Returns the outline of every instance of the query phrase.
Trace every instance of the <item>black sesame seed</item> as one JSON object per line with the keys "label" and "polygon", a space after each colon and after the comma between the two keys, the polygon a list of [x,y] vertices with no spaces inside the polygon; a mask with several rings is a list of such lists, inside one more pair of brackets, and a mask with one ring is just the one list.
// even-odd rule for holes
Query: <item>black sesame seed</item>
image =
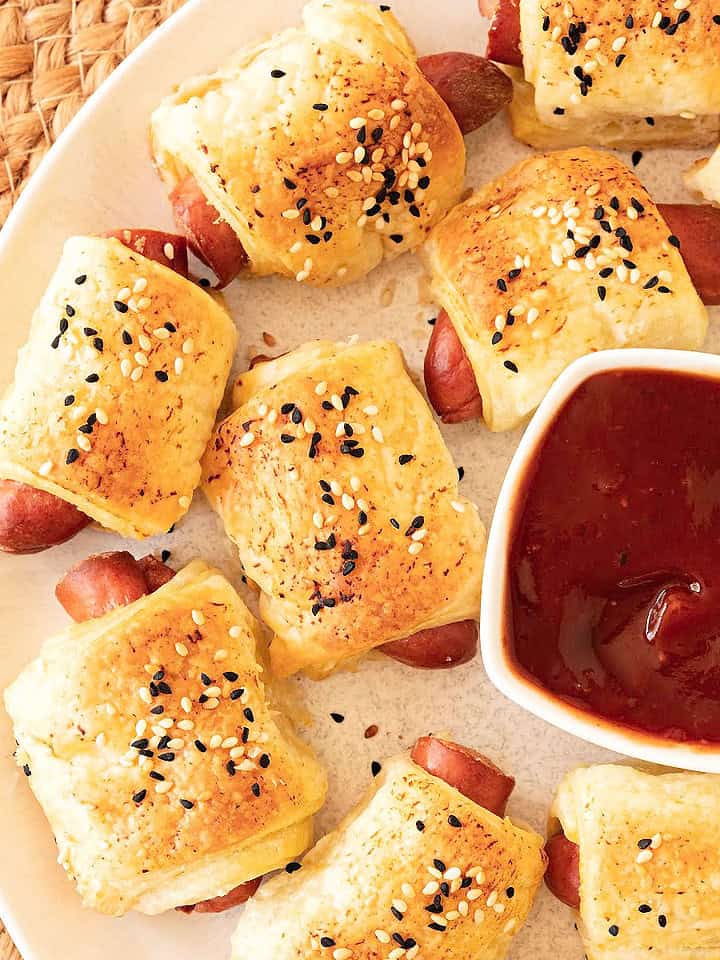
{"label": "black sesame seed", "polygon": [[458,828],[462,827],[461,821],[454,815],[452,814],[448,816],[448,822],[451,827]]}
{"label": "black sesame seed", "polygon": [[398,530],[400,529],[400,525],[398,521],[394,518],[390,518],[390,523],[394,528]]}
{"label": "black sesame seed", "polygon": [[166,752],[158,755],[158,759],[167,762],[172,762],[175,758],[175,754],[172,752]]}
{"label": "black sesame seed", "polygon": [[114,306],[117,312],[123,314],[128,312],[128,305],[122,301],[116,300],[114,302]]}
{"label": "black sesame seed", "polygon": [[233,682],[237,681],[238,677],[237,673],[233,671],[223,671],[223,677],[229,681]]}
{"label": "black sesame seed", "polygon": [[206,746],[201,740],[197,739],[194,741],[194,745],[199,752],[203,753],[207,751]]}
{"label": "black sesame seed", "polygon": [[327,936],[320,937],[320,943],[322,947],[330,947],[335,946],[335,940]]}
{"label": "black sesame seed", "polygon": [[347,577],[355,570],[356,566],[355,562],[351,560],[344,562],[342,569],[342,575]]}
{"label": "black sesame seed", "polygon": [[24,773],[26,777],[30,777],[32,774],[31,770],[28,764],[24,764],[22,768],[23,772]]}
{"label": "black sesame seed", "polygon": [[56,350],[59,346],[60,340],[60,336],[59,334],[55,336],[51,342],[51,348]]}
{"label": "black sesame seed", "polygon": [[375,777],[381,772],[382,767],[379,761],[373,760],[371,764],[371,772],[373,777]]}
{"label": "black sesame seed", "polygon": [[514,887],[510,886],[506,889],[506,895],[508,899],[512,899],[515,895],[515,891]]}
{"label": "black sesame seed", "polygon": [[194,803],[193,802],[186,799],[181,798],[179,802],[183,808],[190,810],[194,807]]}
{"label": "black sesame seed", "polygon": [[404,465],[408,463],[414,459],[413,455],[409,454],[401,454],[398,459],[399,465]]}
{"label": "black sesame seed", "polygon": [[507,286],[506,282],[503,278],[499,278],[496,283],[498,289],[502,292],[507,292]]}
{"label": "black sesame seed", "polygon": [[87,279],[87,275],[83,274],[84,275],[77,276],[74,281],[76,285],[82,285],[85,283]]}
{"label": "black sesame seed", "polygon": [[334,722],[339,724],[345,721],[344,715],[340,713],[335,712],[331,712],[330,715]]}
{"label": "black sesame seed", "polygon": [[720,25],[720,14],[715,14],[712,18],[714,24],[719,25]]}
{"label": "black sesame seed", "polygon": [[561,107],[555,107],[553,111],[554,115],[564,115],[565,111],[565,109]]}
{"label": "black sesame seed", "polygon": [[291,418],[292,422],[297,425],[297,424],[301,423],[303,418],[301,410],[297,407],[292,411]]}
{"label": "black sesame seed", "polygon": [[320,102],[313,104],[313,109],[320,112],[325,112],[328,108],[328,104]]}
{"label": "black sesame seed", "polygon": [[230,699],[234,701],[240,698],[244,693],[244,688],[238,688],[230,692]]}
{"label": "black sesame seed", "polygon": [[679,249],[680,247],[680,241],[678,237],[674,235],[670,235],[668,238],[668,242],[673,246]]}
{"label": "black sesame seed", "polygon": [[172,333],[176,332],[177,330],[176,326],[170,321],[166,321],[163,325],[165,329]]}
{"label": "black sesame seed", "polygon": [[99,375],[96,373],[92,373],[85,378],[85,381],[89,383],[95,383],[99,381]]}
{"label": "black sesame seed", "polygon": [[270,764],[270,758],[268,754],[264,753],[259,757],[259,764],[261,768],[266,769]]}
{"label": "black sesame seed", "polygon": [[248,727],[243,727],[241,735],[241,740],[243,744],[247,743],[250,735],[250,731]]}
{"label": "black sesame seed", "polygon": [[140,804],[145,798],[147,794],[147,789],[142,789],[135,793],[132,798],[136,804]]}
{"label": "black sesame seed", "polygon": [[232,759],[226,762],[226,769],[229,775],[234,776],[236,772],[235,764]]}
{"label": "black sesame seed", "polygon": [[665,285],[657,286],[657,290],[659,293],[668,294],[672,291]]}
{"label": "black sesame seed", "polygon": [[605,300],[607,291],[605,286],[599,285],[597,288],[597,293],[600,300],[603,301]]}
{"label": "black sesame seed", "polygon": [[148,747],[149,741],[147,738],[141,738],[133,741],[130,745],[132,748],[139,749],[144,749]]}
{"label": "black sesame seed", "polygon": [[331,486],[328,482],[324,480],[320,480],[319,483],[320,486],[323,491],[328,492],[331,490]]}
{"label": "black sesame seed", "polygon": [[403,921],[403,915],[395,906],[391,906],[391,912],[394,917],[399,921]]}
{"label": "black sesame seed", "polygon": [[436,858],[433,861],[433,865],[436,869],[442,873],[444,873],[447,868],[445,864],[442,860]]}
{"label": "black sesame seed", "polygon": [[625,25],[627,29],[632,29],[634,25],[634,20],[632,15],[628,15],[628,16],[625,21]]}
{"label": "black sesame seed", "polygon": [[104,344],[103,340],[99,337],[95,337],[93,340],[93,345],[98,352],[103,352]]}
{"label": "black sesame seed", "polygon": [[158,370],[160,371],[155,371],[155,375],[156,379],[160,382],[168,382],[168,373],[164,371]]}
{"label": "black sesame seed", "polygon": [[609,934],[613,937],[617,937],[619,933],[619,928],[617,925],[613,924],[608,929]]}
{"label": "black sesame seed", "polygon": [[282,443],[287,444],[294,442],[296,438],[291,435],[283,433],[280,437]]}
{"label": "black sesame seed", "polygon": [[296,861],[292,861],[287,864],[285,868],[286,872],[291,874],[301,869],[301,864]]}
{"label": "black sesame seed", "polygon": [[545,15],[542,24],[542,30],[546,33],[549,29],[550,25],[550,17],[547,15]]}
{"label": "black sesame seed", "polygon": [[157,781],[164,781],[165,777],[160,773],[152,770],[149,774],[150,778]]}
{"label": "black sesame seed", "polygon": [[157,705],[150,710],[150,713],[154,715],[159,715],[163,713],[165,708],[161,705]]}
{"label": "black sesame seed", "polygon": [[642,151],[638,150],[634,150],[631,156],[632,163],[635,168],[642,159],[643,155]]}
{"label": "black sesame seed", "polygon": [[611,276],[613,272],[613,267],[606,267],[599,272],[599,276],[604,279],[605,279]]}
{"label": "black sesame seed", "polygon": [[64,406],[68,406],[72,405],[75,401],[75,396],[71,394],[68,394],[64,399]]}
{"label": "black sesame seed", "polygon": [[667,917],[663,914],[659,914],[657,920],[658,920],[658,924],[661,928],[665,928],[667,925]]}
{"label": "black sesame seed", "polygon": [[393,242],[397,244],[401,244],[403,241],[403,235],[401,234],[389,234],[390,238]]}
{"label": "black sesame seed", "polygon": [[68,452],[66,456],[66,464],[72,464],[78,459],[80,455],[78,450],[72,447]]}
{"label": "black sesame seed", "polygon": [[650,905],[646,904],[642,904],[638,906],[638,911],[643,914],[644,914],[648,913],[652,911],[652,907]]}
{"label": "black sesame seed", "polygon": [[159,692],[168,695],[172,694],[172,689],[166,681],[161,681],[158,685]]}
{"label": "black sesame seed", "polygon": [[626,58],[626,54],[621,54],[616,57],[615,62],[615,66],[619,68],[622,64]]}
{"label": "black sesame seed", "polygon": [[301,198],[297,200],[296,204],[296,208],[299,210],[303,209],[306,206],[307,202],[307,198]]}
{"label": "black sesame seed", "polygon": [[250,723],[254,722],[254,713],[250,707],[245,707],[243,712],[245,717]]}
{"label": "black sesame seed", "polygon": [[252,784],[251,790],[253,794],[255,797],[259,797],[261,792],[261,790],[260,785],[256,782]]}
{"label": "black sesame seed", "polygon": [[421,820],[416,820],[415,824],[416,828],[419,832],[423,832],[425,828],[425,823]]}
{"label": "black sesame seed", "polygon": [[428,928],[440,932],[445,932],[446,927],[439,924],[434,921],[428,924]]}
{"label": "black sesame seed", "polygon": [[509,360],[504,360],[503,366],[511,372],[518,373],[518,369],[515,363]]}
{"label": "black sesame seed", "polygon": [[642,850],[648,849],[651,845],[652,841],[650,838],[643,838],[637,842],[638,848]]}
{"label": "black sesame seed", "polygon": [[284,176],[283,180],[285,187],[290,190],[295,190],[298,185],[288,178]]}

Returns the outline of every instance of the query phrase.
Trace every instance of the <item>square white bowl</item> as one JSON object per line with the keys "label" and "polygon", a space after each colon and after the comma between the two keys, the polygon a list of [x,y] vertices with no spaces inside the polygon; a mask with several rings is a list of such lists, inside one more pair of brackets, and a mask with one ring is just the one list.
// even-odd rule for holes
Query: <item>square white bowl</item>
{"label": "square white bowl", "polygon": [[700,352],[654,349],[622,349],[597,352],[574,361],[558,378],[531,419],[507,471],[496,506],[489,535],[483,582],[480,633],[483,662],[490,679],[500,692],[525,709],[562,730],[597,745],[630,757],[661,765],[715,773],[720,773],[720,743],[678,742],[633,729],[574,706],[529,678],[513,660],[508,644],[510,598],[509,555],[515,533],[524,478],[548,431],[564,404],[583,382],[599,374],[614,370],[653,370],[708,377],[720,381],[720,357]]}

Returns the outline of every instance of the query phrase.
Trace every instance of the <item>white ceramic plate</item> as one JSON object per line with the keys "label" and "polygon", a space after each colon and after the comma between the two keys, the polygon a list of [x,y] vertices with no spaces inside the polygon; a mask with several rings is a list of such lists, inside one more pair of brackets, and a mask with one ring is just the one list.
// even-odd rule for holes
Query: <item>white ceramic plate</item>
{"label": "white ceramic plate", "polygon": [[[68,129],[35,176],[0,235],[0,288],[2,292],[0,382],[11,380],[16,348],[25,340],[31,314],[56,263],[65,236],[78,232],[97,232],[119,226],[171,227],[170,209],[150,164],[146,136],[148,118],[157,101],[185,76],[214,67],[240,45],[298,21],[302,0],[270,0],[264,3],[233,0],[193,0],[119,68]],[[611,755],[555,730],[504,699],[488,682],[480,661],[446,674],[417,673],[380,658],[367,660],[356,674],[341,674],[319,684],[295,679],[304,730],[330,768],[329,801],[317,824],[322,832],[334,825],[370,780],[370,762],[408,746],[418,735],[442,728],[489,754],[518,778],[510,812],[542,830],[553,789],[563,772],[578,763],[609,759]],[[173,913],[155,919],[136,915],[113,921],[83,909],[59,865],[48,826],[12,759],[13,741],[7,717],[0,709],[0,913],[26,960],[169,960],[226,958],[235,915],[187,917]],[[238,365],[263,348],[262,331],[275,335],[279,352],[315,336],[391,335],[399,341],[419,379],[433,305],[425,301],[420,267],[407,255],[356,286],[326,293],[278,279],[234,283],[227,300],[241,332]],[[55,582],[67,567],[93,551],[126,548],[141,553],[139,545],[90,529],[66,545],[35,557],[0,557],[0,689],[34,656],[43,638],[59,629],[67,620],[52,596]],[[482,51],[485,31],[474,0],[451,0],[440,8],[423,0],[396,0],[394,7],[422,53],[451,48]],[[464,493],[476,499],[486,524],[518,435],[491,435],[481,425],[473,424],[443,429],[457,463],[465,467]],[[542,891],[531,920],[513,945],[512,960],[578,960],[582,954],[570,913]],[[216,564],[239,586],[239,566],[214,516],[198,494],[188,517],[171,536],[149,542],[150,549],[169,548],[177,565],[199,555]],[[482,183],[529,152],[512,141],[502,117],[469,138],[469,184]],[[638,172],[659,199],[682,199],[679,173],[694,156],[664,150],[645,157]],[[380,725],[379,736],[366,741],[362,733],[371,722]],[[346,722],[336,726],[329,711],[343,712]]]}

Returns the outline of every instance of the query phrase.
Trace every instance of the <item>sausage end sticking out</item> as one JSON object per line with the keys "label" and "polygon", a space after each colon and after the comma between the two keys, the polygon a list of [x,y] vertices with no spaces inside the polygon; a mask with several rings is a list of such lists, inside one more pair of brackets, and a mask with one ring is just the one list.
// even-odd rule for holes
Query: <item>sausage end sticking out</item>
{"label": "sausage end sticking out", "polygon": [[122,229],[108,232],[104,236],[117,239],[130,249],[173,270],[183,277],[188,278],[188,265],[187,244],[185,238],[176,234],[153,230],[133,229]]}
{"label": "sausage end sticking out", "polygon": [[176,907],[178,911],[186,913],[219,913],[245,903],[255,894],[261,883],[263,877],[258,877],[236,887],[223,896],[214,898],[191,905]]}
{"label": "sausage end sticking out", "polygon": [[462,133],[467,134],[477,129],[489,121],[512,100],[513,90],[511,81],[497,66],[484,58],[473,54],[458,52],[448,52],[421,57],[418,61],[418,67],[450,109]]}
{"label": "sausage end sticking out", "polygon": [[72,567],[58,583],[55,592],[57,599],[74,620],[80,622],[98,617],[117,607],[124,606],[154,591],[171,579],[175,572],[154,557],[146,557],[139,561],[126,551],[116,551],[91,556]]}
{"label": "sausage end sticking out", "polygon": [[412,760],[432,775],[436,776],[454,787],[465,796],[500,817],[504,816],[508,799],[514,788],[515,781],[483,755],[469,748],[433,737],[422,737],[417,740],[411,752]]}
{"label": "sausage end sticking out", "polygon": [[482,15],[492,20],[488,36],[488,44],[486,52],[487,59],[512,66],[523,67],[523,62],[520,41],[521,29],[519,7],[519,0],[479,0],[479,8]]}
{"label": "sausage end sticking out", "polygon": [[445,310],[441,310],[434,326],[424,361],[424,376],[427,393],[431,404],[444,423],[454,423],[482,417],[482,401],[478,390],[476,378],[465,351]]}
{"label": "sausage end sticking out", "polygon": [[478,631],[476,620],[465,620],[422,631],[403,639],[387,643],[378,648],[386,655],[409,666],[430,669],[442,669],[461,665],[473,659],[477,650]]}
{"label": "sausage end sticking out", "polygon": [[212,269],[216,276],[220,287],[224,287],[232,281],[248,263],[248,258],[240,241],[230,225],[220,218],[218,211],[209,203],[193,176],[189,175],[175,186],[170,195],[175,221],[187,239],[193,252]]}
{"label": "sausage end sticking out", "polygon": [[545,882],[550,891],[565,904],[577,910],[580,906],[579,850],[578,846],[567,838],[562,832],[551,838],[546,844],[545,848],[548,864],[545,876]]}
{"label": "sausage end sticking out", "polygon": [[4,479],[0,481],[0,549],[6,552],[21,554],[35,553],[67,541],[90,523],[90,519],[73,505],[50,493],[16,481]]}
{"label": "sausage end sticking out", "polygon": [[720,305],[720,209],[706,204],[659,204],[658,209],[670,228],[672,234],[679,241],[679,250],[692,281],[703,303],[707,305]]}

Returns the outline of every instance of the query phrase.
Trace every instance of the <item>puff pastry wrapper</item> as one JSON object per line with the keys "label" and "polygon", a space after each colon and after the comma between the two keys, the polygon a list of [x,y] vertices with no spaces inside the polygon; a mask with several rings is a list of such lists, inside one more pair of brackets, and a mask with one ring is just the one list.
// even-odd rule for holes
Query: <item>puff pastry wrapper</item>
{"label": "puff pastry wrapper", "polygon": [[212,205],[238,235],[256,275],[276,273],[320,286],[357,280],[380,263],[420,244],[429,228],[459,199],[464,174],[465,152],[463,137],[450,111],[419,70],[411,43],[392,13],[362,0],[312,0],[303,11],[303,27],[284,31],[268,41],[243,50],[215,74],[187,81],[155,111],[152,120],[153,153],[161,176],[172,186],[191,173]]}
{"label": "puff pastry wrapper", "polygon": [[474,505],[458,494],[456,470],[426,403],[408,376],[399,347],[388,340],[349,344],[316,340],[275,361],[262,364],[240,376],[233,396],[239,408],[218,427],[204,460],[204,490],[237,546],[246,574],[260,586],[260,613],[275,633],[270,652],[273,669],[282,676],[302,669],[317,675],[329,672],[339,663],[377,646],[430,627],[478,617],[485,532]]}
{"label": "puff pastry wrapper", "polygon": [[[654,774],[619,765],[599,765],[572,771],[560,785],[551,812],[552,821],[559,821],[568,839],[579,845],[580,871],[580,928],[588,960],[633,960],[646,955],[659,960],[713,960],[720,950],[720,873],[717,866],[717,830],[715,826],[720,795],[720,776],[691,773]],[[643,851],[637,843],[650,840],[653,844]],[[649,912],[639,912],[639,906],[650,906]]]}
{"label": "puff pastry wrapper", "polygon": [[474,371],[483,405],[483,416],[492,431],[515,428],[536,407],[556,377],[572,360],[596,350],[620,347],[657,347],[697,349],[703,344],[708,322],[707,312],[693,286],[678,249],[669,242],[670,232],[649,195],[634,175],[614,156],[586,148],[532,156],[480,189],[453,210],[433,232],[423,250],[436,300],[448,313]]}
{"label": "puff pastry wrapper", "polygon": [[570,6],[563,0],[520,0],[521,42],[524,72],[510,71],[516,82],[516,95],[510,110],[515,136],[541,149],[586,144],[609,146],[668,145],[701,146],[717,140],[720,129],[720,47],[717,24],[712,19],[717,12],[712,0],[697,0],[682,11],[671,5],[666,10],[647,0],[631,3],[621,0],[577,0]]}
{"label": "puff pastry wrapper", "polygon": [[[153,594],[95,620],[76,625],[45,643],[40,654],[5,692],[5,703],[14,725],[18,763],[30,767],[29,782],[52,827],[59,849],[59,860],[76,885],[85,905],[118,916],[132,909],[150,914],[221,895],[243,882],[286,864],[312,843],[311,817],[324,801],[326,777],[309,748],[300,742],[267,699],[255,648],[260,628],[228,581],[205,564],[196,560]],[[163,705],[161,715],[150,712]]]}
{"label": "puff pastry wrapper", "polygon": [[[402,756],[389,761],[364,798],[334,832],[322,839],[304,858],[301,870],[290,876],[280,875],[265,884],[247,905],[233,939],[233,960],[303,960],[325,955],[342,960],[380,960],[398,948],[397,933],[406,945],[405,957],[431,957],[435,960],[494,960],[504,957],[512,937],[528,915],[545,867],[540,836],[494,815]],[[440,898],[442,912],[428,912],[442,882],[448,882],[450,896]],[[448,824],[451,814],[462,824],[459,828]],[[334,941],[333,947],[322,944],[322,937]],[[443,931],[430,928],[432,922],[444,927]]]}
{"label": "puff pastry wrapper", "polygon": [[14,381],[6,393],[0,413],[0,475],[47,491],[73,504],[108,529],[137,539],[164,532],[186,512],[200,477],[200,459],[212,429],[231,365],[236,339],[234,325],[224,310],[204,291],[171,270],[126,248],[119,240],[94,237],[73,237],[66,242],[61,260],[32,319],[29,340],[19,352]]}

